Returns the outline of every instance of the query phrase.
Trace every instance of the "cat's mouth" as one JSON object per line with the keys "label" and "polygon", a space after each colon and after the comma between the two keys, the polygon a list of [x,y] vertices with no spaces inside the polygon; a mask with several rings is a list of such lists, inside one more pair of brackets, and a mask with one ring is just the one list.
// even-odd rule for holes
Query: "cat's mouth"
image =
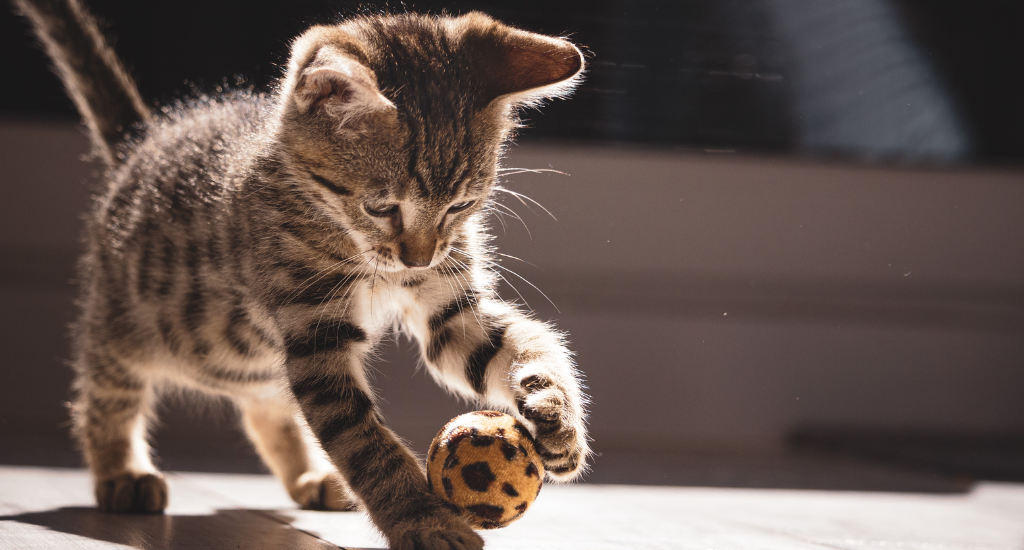
{"label": "cat's mouth", "polygon": [[423,272],[441,267],[445,264],[450,257],[453,247],[445,240],[438,244],[432,255],[417,257],[404,253],[401,246],[385,245],[376,246],[371,249],[372,253],[367,259],[367,264],[370,269],[380,272],[397,273],[414,273]]}
{"label": "cat's mouth", "polygon": [[428,262],[411,262],[404,260],[400,254],[384,246],[374,248],[372,256],[367,261],[368,266],[374,271],[392,273],[414,273],[425,272],[439,267],[447,260],[451,251],[450,247],[445,246],[436,251]]}

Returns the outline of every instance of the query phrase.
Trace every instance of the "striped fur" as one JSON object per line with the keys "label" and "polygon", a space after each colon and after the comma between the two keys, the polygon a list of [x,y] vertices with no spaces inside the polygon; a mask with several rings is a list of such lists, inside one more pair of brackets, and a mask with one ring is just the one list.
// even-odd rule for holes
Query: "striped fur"
{"label": "striped fur", "polygon": [[[142,136],[123,144],[91,213],[81,271],[81,316],[74,333],[77,397],[73,411],[86,458],[95,475],[98,503],[107,510],[155,512],[166,506],[166,485],[152,464],[144,436],[155,393],[172,385],[233,398],[242,412],[245,429],[267,463],[300,505],[340,509],[363,505],[394,548],[480,548],[483,541],[430,493],[420,464],[383,422],[363,369],[374,348],[396,326],[417,338],[433,378],[455,392],[516,414],[534,431],[550,477],[570,480],[583,469],[587,452],[582,392],[562,335],[496,295],[485,219],[501,151],[515,126],[516,107],[568,92],[583,66],[578,50],[568,42],[515,30],[476,13],[457,18],[408,15],[357,18],[332,27],[314,27],[295,41],[287,73],[273,94],[238,91],[187,101],[138,127]],[[84,73],[69,80],[69,88],[86,87],[104,74]]]}

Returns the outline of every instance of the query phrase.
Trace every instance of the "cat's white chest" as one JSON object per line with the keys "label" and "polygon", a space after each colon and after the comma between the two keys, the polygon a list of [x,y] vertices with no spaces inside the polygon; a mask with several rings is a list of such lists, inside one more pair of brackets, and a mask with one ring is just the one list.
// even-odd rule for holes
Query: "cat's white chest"
{"label": "cat's white chest", "polygon": [[374,338],[380,337],[399,325],[406,319],[423,315],[424,304],[421,303],[420,294],[404,287],[399,283],[380,278],[375,281],[368,281],[361,283],[359,295],[353,302],[354,316],[360,325],[364,326]]}
{"label": "cat's white chest", "polygon": [[402,285],[400,281],[390,281],[379,278],[375,283],[367,282],[363,284],[362,295],[359,301],[359,316],[358,321],[366,326],[374,337],[380,337],[392,330],[411,330],[415,333],[419,332],[419,322],[428,318],[436,310],[438,302],[444,300],[445,296],[438,296],[439,290],[429,283],[410,288]]}

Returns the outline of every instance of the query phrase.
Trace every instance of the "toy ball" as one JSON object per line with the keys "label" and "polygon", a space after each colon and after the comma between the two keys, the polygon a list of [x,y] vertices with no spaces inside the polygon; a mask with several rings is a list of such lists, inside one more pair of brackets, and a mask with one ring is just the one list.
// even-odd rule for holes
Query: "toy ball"
{"label": "toy ball", "polygon": [[435,494],[461,510],[466,520],[476,529],[492,529],[504,527],[521,518],[540,492],[543,482],[544,468],[535,448],[532,436],[525,426],[510,415],[495,411],[477,411],[458,416],[443,427],[434,439],[428,452],[427,469],[428,483]]}

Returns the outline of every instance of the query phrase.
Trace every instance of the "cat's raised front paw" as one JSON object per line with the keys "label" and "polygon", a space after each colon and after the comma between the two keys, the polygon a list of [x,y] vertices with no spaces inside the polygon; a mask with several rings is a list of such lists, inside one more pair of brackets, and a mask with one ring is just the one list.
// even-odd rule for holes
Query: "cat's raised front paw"
{"label": "cat's raised front paw", "polygon": [[168,487],[166,482],[160,474],[148,473],[124,473],[96,481],[95,488],[95,494],[98,506],[102,511],[121,513],[161,513],[166,509],[168,501]]}
{"label": "cat's raised front paw", "polygon": [[556,480],[567,481],[576,477],[584,470],[586,458],[589,453],[585,428],[579,406],[573,403],[567,393],[545,375],[531,374],[522,379],[517,390],[516,404],[519,412],[534,428],[537,450],[548,474]]}

